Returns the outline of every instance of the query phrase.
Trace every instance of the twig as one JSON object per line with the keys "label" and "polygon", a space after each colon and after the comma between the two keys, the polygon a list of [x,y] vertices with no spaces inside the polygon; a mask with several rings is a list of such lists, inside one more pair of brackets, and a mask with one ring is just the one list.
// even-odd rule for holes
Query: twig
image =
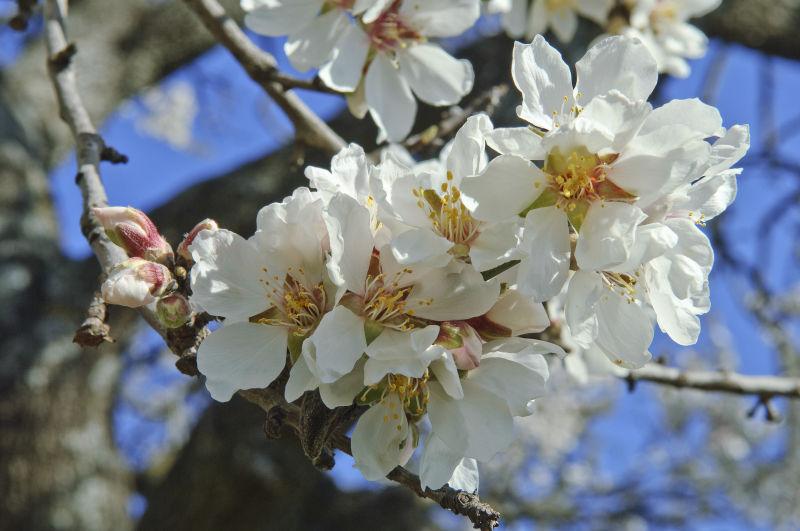
{"label": "twig", "polygon": [[704,391],[712,391],[742,395],[749,395],[766,398],[781,397],[800,399],[800,378],[796,378],[769,376],[752,376],[720,371],[690,371],[655,364],[651,364],[640,369],[629,371],[622,378],[632,385],[640,381],[645,381],[682,389],[694,389]]}
{"label": "twig", "polygon": [[30,19],[32,16],[38,0],[17,0],[17,14],[9,20],[9,26],[16,31],[24,31],[28,28]]}
{"label": "twig", "polygon": [[106,321],[107,319],[107,308],[104,300],[99,292],[95,292],[88,308],[86,318],[74,335],[73,342],[81,346],[88,347],[96,347],[105,342],[112,342],[114,341],[110,334],[110,328]]}
{"label": "twig", "polygon": [[306,106],[296,94],[288,91],[292,88],[307,88],[318,91],[322,86],[315,82],[303,82],[282,75],[277,68],[277,62],[273,56],[257,47],[228,15],[217,0],[184,0],[185,4],[198,16],[208,30],[234,57],[248,74],[276,103],[286,114],[294,125],[296,138],[305,144],[325,150],[330,154],[335,154],[345,146],[345,142],[318,116]]}

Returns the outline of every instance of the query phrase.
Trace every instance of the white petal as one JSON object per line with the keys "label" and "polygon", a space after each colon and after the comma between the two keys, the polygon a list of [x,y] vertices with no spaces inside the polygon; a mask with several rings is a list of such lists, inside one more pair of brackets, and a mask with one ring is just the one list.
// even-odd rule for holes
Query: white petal
{"label": "white petal", "polygon": [[364,368],[365,362],[363,359],[358,362],[353,370],[344,376],[332,383],[328,384],[323,383],[319,385],[320,396],[324,404],[330,409],[351,405],[356,397],[364,388]]}
{"label": "white petal", "polygon": [[450,241],[427,228],[412,228],[394,237],[391,242],[392,252],[398,263],[405,265],[419,265],[425,267],[443,267],[451,261],[452,256],[447,253],[454,244]]}
{"label": "white petal", "polygon": [[614,364],[629,369],[641,368],[652,358],[648,350],[654,334],[652,309],[643,306],[639,301],[629,302],[628,298],[614,291],[606,290],[598,304],[598,317],[599,325],[596,343],[604,352]]}
{"label": "white petal", "polygon": [[550,24],[554,33],[560,42],[565,43],[571,42],[577,29],[578,18],[572,8],[563,8],[557,10],[551,14],[550,20]]}
{"label": "white petal", "polygon": [[592,20],[599,25],[604,25],[607,21],[609,12],[614,4],[614,0],[582,0],[576,4],[575,10],[582,15]]}
{"label": "white petal", "polygon": [[449,482],[459,464],[462,460],[462,456],[453,451],[432,432],[425,443],[425,448],[421,458],[420,469],[420,478],[422,489],[429,488],[434,490],[440,488]]}
{"label": "white petal", "polygon": [[707,175],[713,175],[728,169],[741,159],[750,147],[750,134],[748,125],[735,125],[726,131],[726,133],[713,144],[711,152],[710,166],[706,172]]}
{"label": "white petal", "polygon": [[[259,280],[266,275],[261,269],[265,264],[252,243],[227,230],[202,231],[195,239],[190,247],[195,264],[192,270],[192,301],[200,305],[210,314],[225,317],[228,322],[243,321],[266,310],[270,305],[265,294],[265,288]],[[268,273],[282,275],[282,270]]]}
{"label": "white petal", "polygon": [[530,297],[524,296],[516,289],[508,289],[487,314],[488,319],[511,330],[511,335],[515,336],[530,333],[541,332],[550,325],[550,320],[544,307],[541,303],[537,303]]}
{"label": "white petal", "polygon": [[495,303],[499,295],[500,285],[494,282],[486,282],[478,272],[468,266],[460,272],[450,272],[442,270],[435,270],[418,281],[407,300],[407,308],[414,311],[416,316],[437,321],[452,320],[464,320],[486,313]]}
{"label": "white petal", "polygon": [[699,138],[704,138],[721,135],[722,130],[722,119],[720,113],[715,107],[705,104],[696,98],[681,100],[673,100],[653,110],[643,127],[641,133],[647,134],[665,126],[681,125],[687,127]]}
{"label": "white petal", "polygon": [[383,53],[378,53],[369,68],[365,79],[366,100],[369,107],[371,116],[381,130],[390,141],[398,142],[404,139],[411,130],[416,116],[417,105],[408,84],[401,76],[399,71]]}
{"label": "white petal", "polygon": [[579,104],[586,104],[595,97],[616,89],[632,100],[646,100],[655,88],[658,78],[658,70],[656,61],[642,42],[628,37],[615,36],[606,38],[588,50],[585,56],[576,63],[577,79],[575,92],[580,94]]}
{"label": "white petal", "polygon": [[430,401],[428,405],[428,413],[434,433],[455,453],[487,462],[498,452],[508,447],[513,437],[513,422],[511,414],[505,401],[482,387],[465,379],[462,383],[465,397],[461,400],[452,400],[436,382],[430,385]]}
{"label": "white petal", "polygon": [[596,97],[589,102],[575,121],[577,127],[585,126],[597,128],[613,140],[610,148],[616,153],[620,153],[632,138],[638,133],[653,108],[645,101],[631,101],[618,91],[614,90],[606,94]]}
{"label": "white petal", "polygon": [[211,333],[200,345],[197,355],[198,370],[206,377],[206,386],[213,399],[220,401],[228,401],[236,391],[241,389],[264,388],[274,381],[284,368],[286,361],[287,338],[288,334],[286,328],[250,323],[235,323],[223,327]]}
{"label": "white petal", "polygon": [[462,97],[471,91],[474,79],[474,74],[471,63],[466,60],[459,60],[454,58],[437,45],[425,43],[413,45],[397,54],[401,75],[408,83],[415,94],[423,101],[435,106],[452,105],[460,101]]}
{"label": "white petal", "polygon": [[460,179],[477,174],[481,169],[482,160],[485,155],[485,137],[492,127],[491,121],[487,115],[481,113],[468,118],[464,125],[460,128],[450,146],[446,164],[447,170],[453,173],[456,185],[460,185]]}
{"label": "white petal", "polygon": [[692,306],[691,301],[680,299],[673,294],[669,281],[669,259],[661,258],[652,261],[647,267],[645,276],[649,290],[649,299],[656,313],[657,321],[661,330],[669,335],[676,343],[686,346],[695,344],[699,336],[700,330],[700,321],[696,314],[696,309]]}
{"label": "white petal", "polygon": [[374,245],[369,210],[351,197],[340,193],[333,197],[329,204],[325,219],[328,228],[331,250],[331,255],[327,265],[331,279],[340,289],[336,300],[347,290],[362,295],[365,288],[365,281]]}
{"label": "white petal", "polygon": [[259,6],[245,15],[245,25],[252,30],[263,35],[276,36],[292,34],[311,22],[319,12],[323,4],[323,0],[275,0],[268,5]]}
{"label": "white petal", "polygon": [[[372,406],[360,417],[353,432],[352,441],[352,448],[355,465],[361,472],[366,479],[373,481],[379,480],[400,464],[401,458],[400,444],[406,440],[408,432],[408,424],[401,404],[395,393],[389,393],[385,401]],[[392,418],[395,414],[398,418]]]}
{"label": "white petal", "polygon": [[300,356],[291,367],[289,378],[285,387],[285,397],[288,402],[293,402],[302,396],[306,391],[310,391],[317,388],[320,383],[319,381],[309,368],[306,360],[304,356]]}
{"label": "white petal", "polygon": [[367,346],[364,330],[364,319],[355,315],[348,309],[342,306],[337,306],[332,310],[324,315],[317,328],[308,340],[313,342],[316,352],[318,375],[322,383],[330,383],[335,381],[352,370],[358,360],[364,352]]}
{"label": "white petal", "polygon": [[350,24],[349,20],[343,11],[335,9],[316,18],[310,23],[291,35],[284,45],[285,53],[295,69],[302,71],[318,67],[327,61],[340,38]]}
{"label": "white petal", "polygon": [[400,7],[400,15],[405,22],[424,35],[430,37],[444,37],[455,36],[472,27],[480,15],[480,3],[475,0],[404,0]]}
{"label": "white petal", "polygon": [[535,133],[528,127],[513,127],[511,128],[496,128],[486,133],[486,143],[494,150],[501,154],[516,155],[528,160],[541,160],[546,156],[541,146],[541,137]]}
{"label": "white petal", "polygon": [[564,212],[554,206],[532,209],[526,216],[522,240],[518,253],[523,257],[520,264],[517,278],[518,288],[521,293],[531,297],[537,302],[542,302],[551,298],[560,292],[568,277],[571,255],[571,249],[568,220]]}
{"label": "white petal", "polygon": [[469,458],[462,458],[457,465],[448,483],[452,488],[472,493],[477,493],[479,485],[479,474],[477,460]]}
{"label": "white petal", "polygon": [[605,292],[600,274],[584,271],[577,271],[570,280],[568,287],[565,305],[565,315],[571,337],[580,347],[589,348],[597,336],[599,328],[597,312],[597,307],[600,299]]}
{"label": "white petal", "polygon": [[[513,54],[512,74],[515,84],[522,94],[523,101],[517,112],[521,118],[538,127],[549,130],[553,128],[553,112],[559,116],[572,106],[572,83],[569,69],[562,59],[560,53],[547,43],[541,35],[537,35],[529,46],[515,42]],[[568,102],[563,101],[567,96]]]}
{"label": "white petal", "polygon": [[[513,416],[529,416],[532,412],[529,405],[532,400],[544,395],[549,374],[547,362],[540,352],[542,348],[541,344],[528,344],[524,339],[516,338],[509,340],[494,341],[484,345],[484,354],[479,367],[468,373],[468,379],[505,400]],[[551,350],[563,352],[559,347],[553,345]]]}
{"label": "white petal", "polygon": [[464,395],[460,379],[456,365],[451,352],[445,351],[439,359],[433,361],[430,366],[431,371],[445,392],[451,397],[457,400],[462,399]]}
{"label": "white petal", "polygon": [[481,175],[463,179],[462,184],[462,201],[471,211],[475,218],[486,221],[503,221],[512,219],[534,202],[544,188],[546,176],[540,169],[525,159],[512,155],[501,155],[492,160]]}
{"label": "white petal", "polygon": [[326,86],[341,92],[354,92],[358,87],[362,77],[363,69],[369,49],[369,40],[361,28],[354,24],[348,24],[340,35],[337,45],[332,49],[331,61],[325,64],[319,71],[319,76]]}
{"label": "white petal", "polygon": [[641,209],[633,205],[620,202],[594,202],[590,207],[580,231],[575,253],[578,264],[581,269],[601,271],[613,266],[626,262],[629,258],[635,239],[635,229],[647,217]]}
{"label": "white petal", "polygon": [[480,271],[486,271],[509,261],[517,247],[519,242],[520,223],[518,219],[514,219],[504,222],[486,224],[481,230],[477,238],[471,242],[469,255],[473,266]]}

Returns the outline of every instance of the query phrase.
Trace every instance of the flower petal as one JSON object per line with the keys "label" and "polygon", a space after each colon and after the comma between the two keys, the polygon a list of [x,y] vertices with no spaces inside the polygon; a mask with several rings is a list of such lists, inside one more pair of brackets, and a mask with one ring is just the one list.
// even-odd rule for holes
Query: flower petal
{"label": "flower petal", "polygon": [[200,345],[197,355],[198,370],[206,377],[206,386],[213,399],[219,401],[228,401],[238,389],[265,388],[276,379],[285,366],[288,333],[285,328],[253,323],[234,323],[223,327],[210,334]]}
{"label": "flower petal", "polygon": [[435,106],[452,105],[459,102],[463,96],[471,91],[474,79],[474,74],[471,63],[466,60],[457,60],[436,44],[423,43],[411,46],[397,53],[401,76],[406,80],[415,94],[423,101]]}
{"label": "flower petal", "polygon": [[[513,55],[512,74],[515,85],[522,94],[522,105],[516,109],[519,117],[540,128],[549,130],[554,127],[553,112],[558,117],[572,107],[572,83],[569,69],[558,51],[547,43],[541,35],[537,35],[528,46],[515,41]],[[563,101],[566,96],[567,102]]]}
{"label": "flower petal", "polygon": [[523,257],[518,270],[517,285],[520,293],[532,297],[535,302],[542,302],[551,298],[560,292],[568,277],[570,264],[571,250],[568,220],[564,212],[554,206],[532,209],[526,216],[522,240],[518,252]]}
{"label": "flower petal", "polygon": [[312,342],[315,347],[319,380],[324,383],[332,383],[352,370],[358,360],[364,352],[367,346],[364,330],[364,320],[343,306],[338,306],[324,315],[315,331],[307,340]]}
{"label": "flower petal", "polygon": [[369,49],[368,37],[361,28],[354,24],[348,24],[339,35],[337,44],[332,50],[331,60],[320,68],[319,76],[326,86],[341,92],[355,92],[362,78],[363,70]]}
{"label": "flower petal", "polygon": [[612,36],[604,39],[590,48],[584,56],[576,63],[577,79],[575,91],[580,95],[579,103],[585,105],[595,97],[616,89],[631,100],[646,100],[655,88],[658,78],[658,69],[656,61],[643,43],[637,39],[621,36]]}
{"label": "flower petal", "polygon": [[318,67],[329,59],[343,33],[350,24],[349,19],[342,10],[334,9],[316,18],[299,30],[291,34],[284,46],[284,50],[292,65],[297,70],[304,71]]}
{"label": "flower petal", "polygon": [[389,393],[384,402],[373,405],[360,417],[353,432],[352,439],[352,451],[356,466],[367,480],[376,481],[386,476],[392,469],[401,464],[401,443],[407,439],[408,425],[405,414],[402,414],[403,407],[395,393]]}
{"label": "flower petal", "polygon": [[580,231],[575,254],[578,265],[581,269],[601,271],[622,263],[629,259],[635,239],[636,227],[648,217],[641,209],[633,205],[620,202],[595,202],[590,207]]}
{"label": "flower petal", "polygon": [[398,142],[404,139],[411,130],[416,116],[417,104],[407,83],[400,74],[399,69],[382,53],[378,53],[369,68],[365,80],[366,100],[369,107],[371,116],[382,132],[378,139],[385,137],[394,142]]}
{"label": "flower petal", "polygon": [[273,0],[269,5],[263,4],[248,12],[245,17],[245,25],[257,33],[272,36],[278,36],[291,34],[301,29],[312,21],[320,11],[324,3],[324,0]]}
{"label": "flower petal", "polygon": [[533,203],[543,190],[546,176],[540,169],[525,159],[512,155],[501,155],[492,160],[487,166],[482,174],[474,177],[466,178],[462,181],[462,202],[469,208],[476,219],[499,222],[515,218],[518,214]]}

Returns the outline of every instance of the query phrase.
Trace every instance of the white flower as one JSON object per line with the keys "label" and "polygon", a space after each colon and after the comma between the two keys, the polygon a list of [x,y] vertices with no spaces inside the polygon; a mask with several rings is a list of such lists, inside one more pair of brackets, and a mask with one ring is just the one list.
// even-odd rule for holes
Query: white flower
{"label": "white flower", "polygon": [[401,141],[411,130],[416,115],[417,105],[414,96],[431,105],[440,106],[455,104],[472,89],[474,74],[469,61],[455,59],[437,45],[429,42],[428,38],[455,36],[472,26],[479,16],[479,0],[404,0],[392,4],[376,18],[342,39],[342,44],[332,60],[321,69],[320,78],[330,87],[338,91],[354,93],[349,98],[351,108],[359,115],[367,109],[380,129],[379,140]]}
{"label": "white flower", "polygon": [[265,206],[258,214],[256,233],[247,240],[227,230],[201,231],[190,247],[195,264],[191,271],[192,295],[191,300],[213,315],[225,318],[224,325],[203,341],[198,351],[198,368],[206,377],[206,385],[213,399],[227,401],[237,389],[264,388],[279,375],[285,365],[287,346],[297,356],[304,338],[316,327],[322,315],[329,306],[329,297],[325,289],[325,271],[324,258],[327,251],[327,235],[322,215],[322,201],[303,187],[282,203]]}
{"label": "white flower", "polygon": [[[336,300],[339,304],[322,318],[320,324],[309,339],[315,347],[316,370],[321,382],[331,383],[350,372],[363,353],[370,355],[370,349],[388,348],[383,342],[391,342],[401,352],[413,338],[415,333],[429,321],[462,320],[481,315],[491,308],[499,295],[500,284],[486,281],[470,267],[455,264],[447,268],[411,267],[398,264],[387,245],[380,248],[377,237],[372,230],[369,210],[347,195],[337,194],[328,204],[326,219],[330,236],[331,254],[328,264],[329,277],[337,287]],[[436,336],[422,348],[428,348]]]}
{"label": "white flower", "polygon": [[245,23],[251,30],[264,35],[273,36],[290,35],[284,47],[287,56],[295,68],[303,71],[320,66],[347,47],[348,40],[357,29],[350,16],[363,14],[366,19],[374,18],[389,4],[388,0],[242,0],[241,5],[246,14]]}
{"label": "white flower", "polygon": [[489,12],[502,13],[502,25],[509,36],[516,38],[523,37],[530,39],[536,35],[544,33],[550,27],[558,39],[563,43],[570,43],[577,29],[578,15],[584,16],[603,27],[607,21],[608,13],[614,4],[613,0],[489,0]]}
{"label": "white flower", "polygon": [[484,345],[480,366],[460,377],[449,352],[431,364],[431,373],[436,377],[427,384],[430,395],[427,407],[432,433],[422,457],[421,478],[422,487],[439,488],[452,477],[458,465],[464,466],[462,458],[470,458],[479,461],[487,461],[510,444],[513,437],[513,417],[523,417],[532,414],[531,404],[534,399],[544,394],[549,372],[543,353],[564,353],[559,347],[542,341],[512,338],[488,343]]}
{"label": "white flower", "polygon": [[714,10],[720,5],[722,0],[637,0],[632,8],[629,21],[630,25],[614,29],[623,34],[641,39],[655,57],[660,72],[683,78],[689,76],[690,68],[686,60],[703,57],[706,53],[708,40],[705,34],[695,26],[687,23],[689,19],[702,16]]}
{"label": "white flower", "polygon": [[497,223],[487,223],[475,219],[461,201],[460,188],[463,178],[478,174],[485,165],[485,147],[484,134],[492,128],[491,123],[486,115],[480,114],[469,118],[457,133],[454,140],[443,150],[446,154],[443,164],[428,163],[406,170],[389,155],[376,169],[373,184],[379,208],[379,218],[392,229],[391,250],[399,264],[435,267],[445,266],[453,260],[461,260],[469,263],[479,271],[489,270],[509,261],[518,243],[519,221],[514,218]]}

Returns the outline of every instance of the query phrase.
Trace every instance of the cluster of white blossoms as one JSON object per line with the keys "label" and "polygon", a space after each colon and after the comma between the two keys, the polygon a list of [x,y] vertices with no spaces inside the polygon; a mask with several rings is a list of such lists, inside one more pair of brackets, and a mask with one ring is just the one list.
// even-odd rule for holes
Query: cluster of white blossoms
{"label": "cluster of white blossoms", "polygon": [[[722,212],[735,197],[737,169],[731,169],[749,147],[747,126],[723,127],[719,111],[696,100],[676,100],[654,110],[646,100],[657,83],[657,63],[641,40],[611,36],[590,49],[576,65],[578,80],[573,88],[570,71],[557,51],[538,35],[531,44],[515,44],[512,77],[523,98],[517,115],[529,124],[515,128],[495,128],[485,114],[469,117],[438,160],[417,163],[399,149],[388,149],[375,164],[353,143],[333,158],[330,170],[310,167],[305,171],[311,186],[259,211],[256,233],[247,239],[223,229],[199,231],[190,245],[192,302],[225,322],[199,346],[198,366],[214,399],[226,401],[239,389],[267,387],[290,365],[284,396],[291,402],[316,389],[328,408],[357,404],[368,406],[351,434],[355,463],[366,478],[376,480],[409,460],[418,447],[422,487],[438,488],[445,484],[471,491],[477,488],[477,461],[485,461],[508,446],[513,436],[513,418],[532,414],[532,401],[544,393],[549,370],[545,354],[564,354],[559,346],[526,337],[551,325],[543,302],[559,299],[564,303],[563,330],[575,348],[600,352],[618,366],[634,369],[647,363],[655,323],[680,345],[695,343],[700,327],[698,316],[709,310],[708,277],[713,259],[712,247],[698,225]],[[498,153],[491,161],[486,146]]]}
{"label": "cluster of white blossoms", "polygon": [[688,77],[690,69],[686,59],[696,59],[705,56],[708,40],[704,33],[686,21],[705,15],[720,6],[722,0],[489,0],[488,9],[489,13],[500,13],[503,27],[508,35],[515,38],[524,37],[529,39],[550,29],[563,44],[572,41],[577,29],[579,15],[592,21],[602,28],[604,33],[598,40],[610,35],[624,35],[638,38],[645,44],[656,59],[659,72],[679,77]]}
{"label": "cluster of white blossoms", "polygon": [[414,96],[431,105],[442,106],[457,104],[472,88],[474,79],[473,68],[468,61],[456,59],[428,39],[459,35],[474,25],[480,14],[480,0],[242,0],[241,4],[246,13],[245,24],[256,33],[272,36],[289,35],[284,49],[293,66],[302,71],[319,67],[319,78],[330,88],[346,94],[351,111],[362,118],[368,111],[380,129],[379,140],[401,141],[410,133],[416,114],[417,104]]}

